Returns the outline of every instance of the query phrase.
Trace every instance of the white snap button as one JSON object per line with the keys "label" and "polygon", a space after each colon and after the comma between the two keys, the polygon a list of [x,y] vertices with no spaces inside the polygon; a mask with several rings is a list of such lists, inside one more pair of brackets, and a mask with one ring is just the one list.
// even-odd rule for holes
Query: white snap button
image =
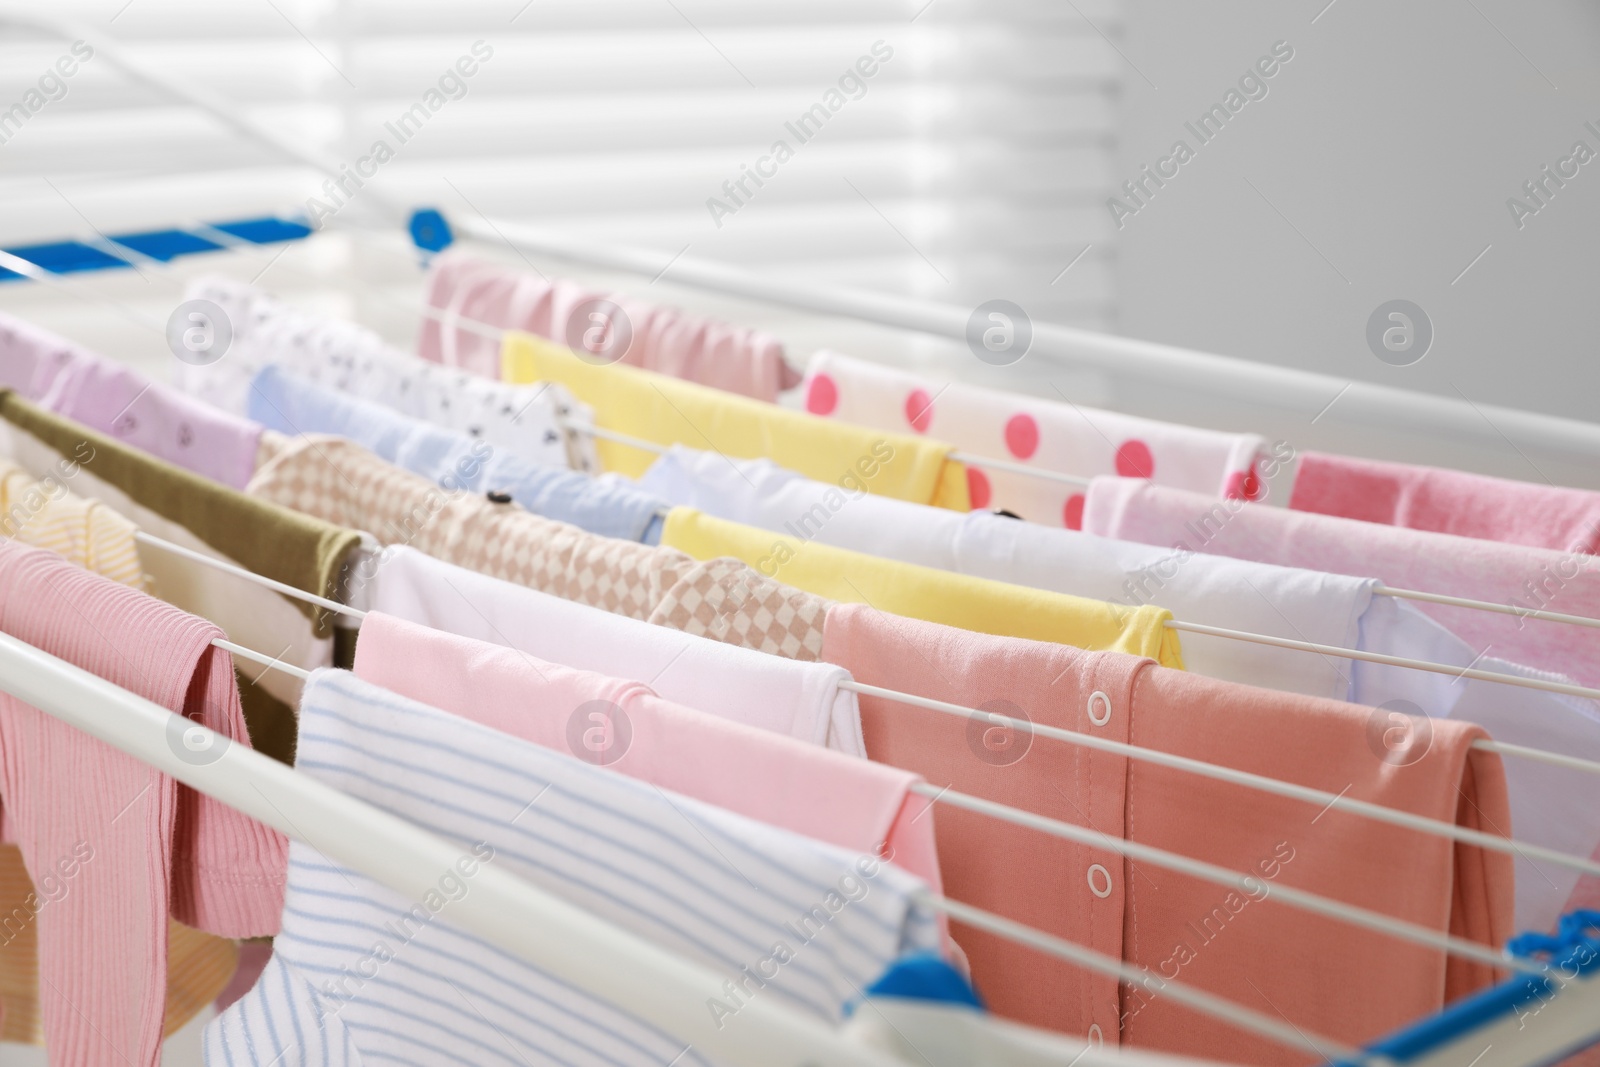
{"label": "white snap button", "polygon": [[1087,711],[1091,722],[1097,726],[1104,726],[1109,722],[1112,711],[1110,698],[1102,691],[1094,691],[1089,698]]}
{"label": "white snap button", "polygon": [[1111,894],[1113,887],[1112,879],[1108,870],[1103,865],[1096,863],[1088,867],[1087,876],[1088,886],[1097,898],[1106,898]]}
{"label": "white snap button", "polygon": [[1103,1032],[1098,1024],[1091,1024],[1088,1033],[1088,1039],[1098,1047],[1103,1047],[1104,1043]]}

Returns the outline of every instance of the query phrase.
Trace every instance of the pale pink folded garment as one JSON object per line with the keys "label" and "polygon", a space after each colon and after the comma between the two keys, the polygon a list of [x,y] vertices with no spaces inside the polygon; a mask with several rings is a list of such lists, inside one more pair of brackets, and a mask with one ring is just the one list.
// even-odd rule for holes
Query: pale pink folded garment
{"label": "pale pink folded garment", "polygon": [[1364,521],[1576,553],[1594,554],[1600,550],[1600,493],[1437,468],[1384,462],[1311,452],[1301,454],[1290,502],[1290,508]]}
{"label": "pale pink folded garment", "polygon": [[664,701],[647,685],[549,663],[521,651],[457,636],[375,612],[363,619],[353,671],[364,680],[507,733],[615,769],[630,776],[823,841],[868,853],[885,846],[893,862],[923,879],[938,893],[941,878],[934,843],[934,815],[925,799],[909,792],[919,776]]}
{"label": "pale pink folded garment", "polygon": [[[1244,505],[1236,501],[1221,501],[1136,480],[1106,478],[1092,481],[1084,517],[1086,533],[1267,563],[1377,579],[1389,587],[1474,599],[1526,610],[1546,610],[1600,618],[1600,558],[1286,509]],[[1416,606],[1470,644],[1478,653],[1567,676],[1586,686],[1600,686],[1600,646],[1591,630],[1562,623],[1468,608],[1416,602]]]}
{"label": "pale pink folded garment", "polygon": [[[430,307],[498,327],[527,331],[576,349],[602,349],[614,335],[606,330],[625,330],[630,340],[620,360],[646,369],[768,401],[800,382],[800,375],[786,360],[781,342],[762,331],[735,326],[560,279],[552,280],[473,257],[470,253],[450,251],[435,258],[425,287]],[[460,367],[488,377],[500,377],[499,344],[495,339],[427,317],[419,332],[418,353],[424,359]],[[614,302],[627,325],[618,327],[613,310],[595,307],[602,300]]]}
{"label": "pale pink folded garment", "polygon": [[[19,846],[36,885],[61,889],[38,906],[39,974],[46,1043],[56,1067],[95,1067],[114,1063],[153,1067],[159,1062],[167,984],[168,918],[225,937],[269,936],[279,928],[286,873],[286,842],[280,834],[9,695],[0,695],[0,793],[5,799],[3,838]],[[230,657],[210,644],[223,633],[213,624],[73,565],[51,552],[0,540],[0,630],[222,733],[234,744],[249,744]],[[168,742],[198,763],[213,757],[188,747],[180,720],[174,720]]]}
{"label": "pale pink folded garment", "polygon": [[242,488],[253,474],[262,427],[247,419],[224,412],[169,385],[148,378],[129,367],[16,318],[0,313],[0,383],[52,412],[77,421],[140,450],[233,488]]}
{"label": "pale pink folded garment", "polygon": [[[979,991],[999,1014],[1090,1039],[1234,1062],[1293,1065],[1307,1057],[1172,1003],[1159,989],[1162,979],[1179,980],[1354,1045],[1377,1038],[1492,980],[1488,969],[1272,901],[1272,885],[1293,885],[1497,947],[1512,931],[1512,859],[1392,825],[995,725],[862,696],[863,727],[870,757],[923,774],[930,782],[1253,875],[1232,890],[956,808],[939,806],[938,849],[948,894],[1150,971],[1150,989],[1128,988],[1017,944],[953,923]],[[1208,761],[1491,832],[1510,823],[1499,757],[1470,750],[1482,729],[1446,719],[1433,722],[1431,748],[1411,763],[1370,739],[1368,707],[1238,685],[1159,667],[1147,659],[973,633],[841,603],[828,616],[823,655],[865,683]]]}

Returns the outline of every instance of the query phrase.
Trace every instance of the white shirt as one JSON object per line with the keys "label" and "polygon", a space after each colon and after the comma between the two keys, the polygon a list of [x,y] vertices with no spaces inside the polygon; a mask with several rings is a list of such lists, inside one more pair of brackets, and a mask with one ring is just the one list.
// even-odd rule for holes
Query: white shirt
{"label": "white shirt", "polygon": [[464,637],[509,647],[550,662],[647,684],[665,699],[703,712],[865,757],[857,695],[840,687],[851,676],[843,668],[820,662],[805,662],[770,655],[603,611],[446,563],[406,546],[386,550],[369,586],[372,609]]}
{"label": "white shirt", "polygon": [[553,382],[514,385],[433,364],[385,344],[379,336],[352,322],[302,314],[246,284],[211,276],[190,283],[185,298],[210,300],[223,310],[234,338],[221,358],[201,366],[175,360],[175,383],[229,413],[246,414],[251,379],[264,365],[276,363],[329,388],[371,400],[410,417],[473,436],[531,463],[591,472],[600,470],[592,439],[569,429],[563,422],[591,423],[592,412]]}

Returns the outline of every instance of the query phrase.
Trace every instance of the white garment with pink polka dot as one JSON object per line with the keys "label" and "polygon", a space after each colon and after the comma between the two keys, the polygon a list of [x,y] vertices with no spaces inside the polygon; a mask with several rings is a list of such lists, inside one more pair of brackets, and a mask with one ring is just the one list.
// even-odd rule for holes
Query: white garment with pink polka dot
{"label": "white garment with pink polka dot", "polygon": [[[823,350],[813,357],[803,386],[806,411],[856,424],[933,436],[970,456],[987,457],[1083,477],[1116,474],[1210,495],[1255,499],[1263,494],[1254,462],[1265,452],[1265,440],[1257,435],[1199,429],[957,382],[944,382]],[[972,508],[1003,508],[1037,523],[1081,529],[1084,501],[1083,489],[1060,482],[976,465],[967,467]]]}

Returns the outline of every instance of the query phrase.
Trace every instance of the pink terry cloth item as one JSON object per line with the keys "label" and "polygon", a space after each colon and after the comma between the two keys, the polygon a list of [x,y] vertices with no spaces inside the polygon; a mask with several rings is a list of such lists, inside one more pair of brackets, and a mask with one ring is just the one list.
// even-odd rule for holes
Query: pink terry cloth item
{"label": "pink terry cloth item", "polygon": [[[560,279],[554,281],[479,259],[466,252],[449,251],[435,258],[426,283],[426,299],[431,308],[499,327],[527,331],[575,349],[604,350],[626,332],[628,340],[621,362],[769,402],[800,383],[801,375],[786,360],[781,342],[763,331],[739,327]],[[418,353],[423,359],[461,367],[486,377],[500,377],[499,341],[479,333],[454,328],[431,317],[424,319],[419,335]],[[615,308],[620,308],[625,326],[616,325]],[[595,307],[599,301],[610,302],[610,308]]]}
{"label": "pink terry cloth item", "polygon": [[0,383],[48,410],[77,421],[138,449],[232,488],[242,489],[254,472],[262,426],[247,419],[224,412],[169,385],[148,378],[129,367],[23,321],[0,313]]}
{"label": "pink terry cloth item", "polygon": [[1301,454],[1289,506],[1294,509],[1371,522],[1575,553],[1600,553],[1600,493],[1493,477],[1447,469],[1384,462],[1311,452]]}
{"label": "pink terry cloth item", "polygon": [[[1546,610],[1600,618],[1600,558],[1286,509],[1244,505],[1127,479],[1095,479],[1090,486],[1084,520],[1086,533],[1274,564],[1377,579],[1389,587],[1480,600],[1527,610]],[[1586,686],[1600,686],[1600,652],[1591,630],[1562,623],[1476,609],[1413,601],[1414,605],[1470,644],[1478,653],[1567,676]]]}
{"label": "pink terry cloth item", "polygon": [[934,841],[934,817],[927,800],[909,792],[918,775],[670,703],[644,684],[548,663],[521,651],[457,636],[373,611],[362,621],[353,671],[364,680],[479,723],[740,814],[846,848],[883,854],[939,892],[940,876]]}
{"label": "pink terry cloth item", "polygon": [[[0,795],[5,798],[3,838],[20,846],[29,872],[60,874],[68,889],[38,911],[39,972],[46,1045],[56,1067],[99,1067],[110,1062],[152,1067],[159,1063],[167,982],[168,917],[222,937],[269,936],[280,927],[288,850],[282,835],[15,698],[0,693]],[[230,656],[210,644],[222,630],[145,594],[75,567],[54,553],[0,540],[0,630],[219,732],[235,744],[249,744]],[[184,745],[180,719],[168,735],[175,747]]]}
{"label": "pink terry cloth item", "polygon": [[[1495,980],[1491,969],[1269,900],[1273,884],[1302,888],[1496,947],[1512,932],[1512,858],[1392,825],[991,723],[923,710],[863,694],[860,704],[869,756],[924,775],[928,782],[1250,874],[1232,889],[946,805],[939,813],[938,847],[948,895],[1120,959],[1155,976],[1145,987],[1130,987],[953,921],[953,933],[970,958],[974,983],[995,1012],[1024,1022],[1122,1045],[1235,1062],[1296,1065],[1307,1057],[1175,1004],[1159,990],[1163,980],[1178,980],[1354,1045],[1375,1039]],[[839,604],[828,613],[823,656],[865,683],[1215,763],[1489,832],[1510,824],[1499,756],[1469,748],[1485,731],[1466,723],[1437,719],[1426,753],[1410,761],[1369,740],[1370,707],[1250,687],[1159,667],[1150,659],[987,635],[887,615],[864,605]]]}

